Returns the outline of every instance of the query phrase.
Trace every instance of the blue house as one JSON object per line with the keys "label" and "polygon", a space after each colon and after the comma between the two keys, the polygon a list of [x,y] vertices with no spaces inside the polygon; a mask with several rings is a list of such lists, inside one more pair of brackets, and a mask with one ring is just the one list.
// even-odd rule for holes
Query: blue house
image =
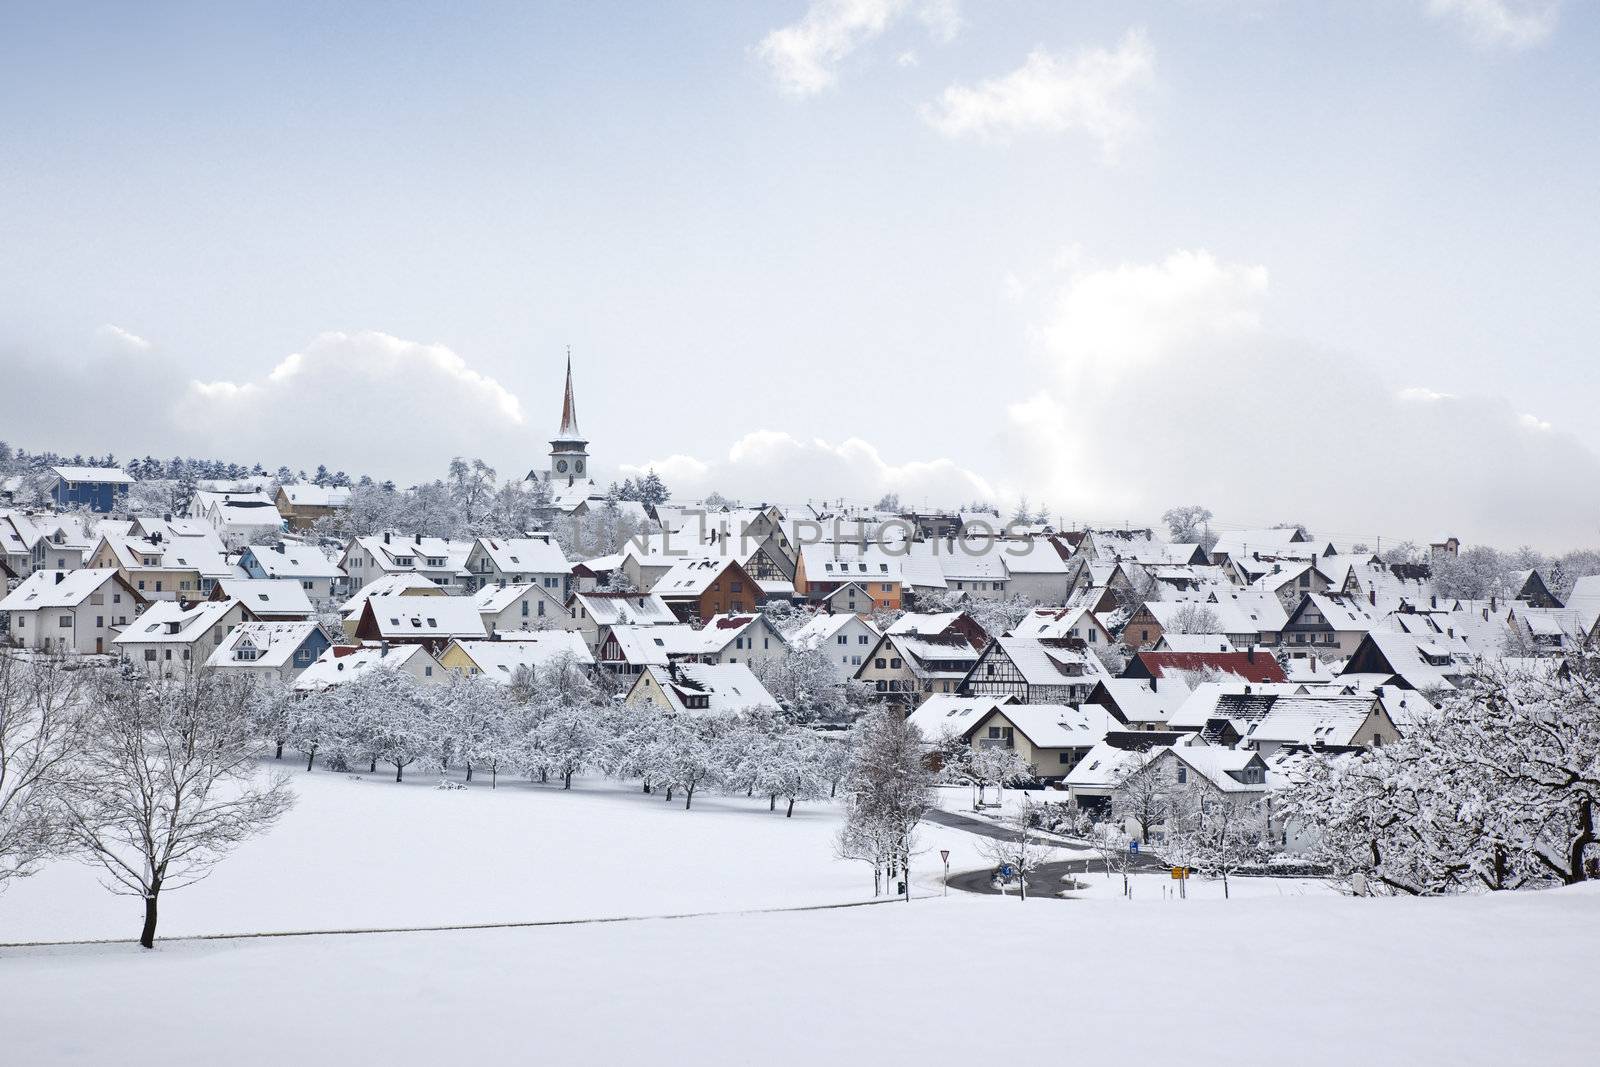
{"label": "blue house", "polygon": [[125,497],[134,479],[118,468],[77,467],[64,466],[51,468],[58,480],[51,494],[58,508],[67,509],[86,506],[94,512],[105,513],[112,510],[120,498]]}

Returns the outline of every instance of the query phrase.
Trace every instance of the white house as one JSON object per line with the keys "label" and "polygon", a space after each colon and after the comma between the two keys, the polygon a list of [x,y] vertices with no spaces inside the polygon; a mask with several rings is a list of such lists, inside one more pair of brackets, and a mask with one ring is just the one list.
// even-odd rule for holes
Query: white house
{"label": "white house", "polygon": [[132,621],[112,643],[115,651],[135,663],[168,675],[205,662],[223,642],[231,630],[246,621],[245,609],[237,600],[199,602],[191,606],[172,601],[156,601],[141,615]]}
{"label": "white house", "polygon": [[313,663],[330,644],[316,623],[307,621],[293,622],[244,622],[233,628],[206,661],[208,667],[224,671],[241,673],[258,678],[268,678],[287,683],[293,680]]}
{"label": "white house", "polygon": [[565,629],[570,621],[556,589],[549,589],[539,584],[485,584],[469,597],[475,604],[489,633],[520,630]]}
{"label": "white house", "polygon": [[878,631],[861,616],[851,613],[819,614],[788,637],[791,647],[798,649],[816,648],[822,650],[841,682],[851,679],[870,653],[879,636]]}
{"label": "white house", "polygon": [[403,670],[419,681],[430,683],[443,682],[446,670],[427,648],[419,644],[395,645],[380,644],[367,646],[330,646],[295,680],[295,690],[302,692],[316,692],[351,682],[374,670]]}
{"label": "white house", "polygon": [[777,710],[778,704],[745,664],[679,664],[668,667],[647,667],[635,681],[624,700],[625,705],[632,707],[652,706],[671,713],[701,715],[734,713],[758,709]]}
{"label": "white house", "polygon": [[136,616],[144,600],[113,568],[65,571],[45,570],[34,572],[0,602],[0,612],[8,613],[11,639],[21,647],[57,653],[108,653],[120,629]]}
{"label": "white house", "polygon": [[339,566],[318,548],[304,543],[278,539],[267,543],[250,545],[244,549],[239,560],[239,567],[252,578],[290,580],[299,583],[313,603],[319,607],[331,605],[342,592],[347,578]]}
{"label": "white house", "polygon": [[339,567],[348,576],[349,586],[354,591],[384,576],[410,574],[424,576],[448,592],[462,590],[470,578],[466,569],[467,558],[475,542],[414,535],[410,537],[388,532],[382,534],[352,539],[339,562]]}
{"label": "white house", "polygon": [[546,537],[504,539],[483,537],[473,542],[466,558],[469,591],[491,585],[539,585],[558,601],[564,602],[571,583],[571,567],[559,546]]}

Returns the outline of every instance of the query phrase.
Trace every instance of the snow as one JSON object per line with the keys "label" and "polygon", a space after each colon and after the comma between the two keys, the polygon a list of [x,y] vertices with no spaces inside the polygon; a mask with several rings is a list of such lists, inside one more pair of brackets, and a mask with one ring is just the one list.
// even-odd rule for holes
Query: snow
{"label": "snow", "polygon": [[1587,1060],[1593,989],[1584,979],[1600,946],[1600,895],[1558,892],[1434,900],[1318,898],[1056,903],[956,896],[849,909],[527,929],[174,944],[146,953],[120,946],[6,952],[0,959],[0,1004],[27,1025],[7,1027],[7,1059],[20,1063],[228,1063],[451,1062],[522,1048],[551,1063],[689,1062],[704,1065],[871,1063],[881,1065],[1033,1060],[1053,1049],[1084,1063],[1183,1061],[1187,1065],[1405,1063],[1493,1064]]}
{"label": "snow", "polygon": [[[1235,879],[1225,902],[1218,882],[1193,880],[1183,901],[1164,872],[1134,873],[1134,900],[1121,898],[1121,878],[1089,873],[1068,901],[939,894],[939,848],[950,848],[953,873],[987,866],[970,832],[931,825],[916,863],[915,900],[822,910],[758,911],[870,901],[869,870],[831,857],[837,814],[829,804],[801,805],[792,820],[766,811],[766,800],[698,795],[690,812],[624,784],[580,779],[572,792],[515,781],[446,791],[421,774],[406,780],[294,770],[301,803],[271,834],[246,844],[205,882],[163,898],[162,935],[624,918],[632,920],[547,927],[159,943],[154,953],[120,945],[0,949],[0,1015],[7,1063],[303,1063],[455,1060],[532,1047],[548,1062],[693,1062],[697,1064],[958,1063],[1069,1050],[1076,1061],[1328,1065],[1358,1062],[1496,1064],[1539,1058],[1582,1063],[1592,1015],[1590,972],[1600,950],[1600,891],[1569,890],[1428,900],[1343,898],[1314,880]],[[0,896],[0,941],[134,936],[139,903],[104,892],[88,868],[64,861]],[[971,803],[967,789],[942,789],[946,809]],[[1165,991],[1156,1003],[1144,992],[1155,979]],[[1235,1012],[1217,1015],[1218,989]]]}

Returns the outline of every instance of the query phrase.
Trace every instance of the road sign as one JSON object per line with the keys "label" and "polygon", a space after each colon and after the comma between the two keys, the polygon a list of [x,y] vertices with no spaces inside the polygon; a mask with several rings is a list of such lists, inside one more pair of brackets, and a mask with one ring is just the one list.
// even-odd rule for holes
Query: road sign
{"label": "road sign", "polygon": [[1129,853],[1136,855],[1140,852],[1139,846],[1139,842],[1136,840],[1130,840],[1129,845]]}
{"label": "road sign", "polygon": [[1183,866],[1171,867],[1171,877],[1175,880],[1181,880],[1187,877],[1189,869]]}
{"label": "road sign", "polygon": [[943,862],[948,863],[949,856],[950,854],[949,850],[940,850],[940,854]]}

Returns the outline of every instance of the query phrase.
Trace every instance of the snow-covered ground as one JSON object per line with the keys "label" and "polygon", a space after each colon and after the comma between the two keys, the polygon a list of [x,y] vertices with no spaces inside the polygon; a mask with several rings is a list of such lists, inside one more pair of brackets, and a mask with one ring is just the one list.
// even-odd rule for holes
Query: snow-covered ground
{"label": "snow-covered ground", "polygon": [[1428,901],[1324,896],[1153,904],[1118,900],[1032,903],[964,896],[819,912],[721,916],[535,929],[178,943],[145,953],[127,946],[0,952],[0,1015],[6,1062],[64,1064],[459,1062],[507,1054],[553,1063],[900,1064],[1024,1062],[1338,1065],[1587,1062],[1593,1055],[1594,961],[1600,957],[1600,893],[1561,891]]}

